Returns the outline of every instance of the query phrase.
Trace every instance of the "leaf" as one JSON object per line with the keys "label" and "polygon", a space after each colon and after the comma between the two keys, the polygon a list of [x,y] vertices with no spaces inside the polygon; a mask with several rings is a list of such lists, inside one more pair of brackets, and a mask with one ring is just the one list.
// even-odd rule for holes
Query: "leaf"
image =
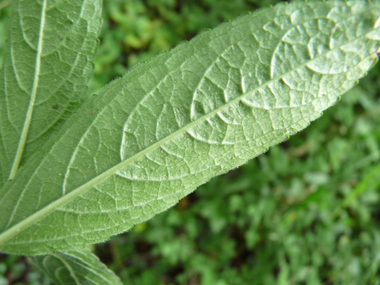
{"label": "leaf", "polygon": [[80,108],[57,134],[22,168],[14,181],[7,182],[0,193],[0,250],[4,252],[32,255],[83,247],[87,244],[105,241],[112,235],[123,232],[165,210],[211,178],[235,168],[306,127],[357,82],[377,60],[376,52],[380,35],[379,23],[380,5],[361,1],[356,2],[331,1],[305,3],[283,4],[247,15],[200,35],[191,41],[134,68],[121,79],[114,81]]}
{"label": "leaf", "polygon": [[20,0],[14,2],[11,21],[11,30],[1,76],[3,82],[0,86],[0,172],[0,188],[6,180],[14,178],[20,164],[25,164],[28,158],[41,147],[54,130],[58,129],[66,117],[77,108],[84,98],[87,83],[93,72],[92,60],[95,55],[97,44],[97,37],[101,24],[101,0],[94,1],[90,0],[44,0],[40,1]]}
{"label": "leaf", "polygon": [[31,258],[32,262],[43,272],[49,277],[54,284],[70,285],[99,284],[111,284],[113,285],[122,284],[119,278],[110,270],[93,254],[87,249],[80,250],[63,252],[58,252],[54,254],[41,256],[35,256]]}

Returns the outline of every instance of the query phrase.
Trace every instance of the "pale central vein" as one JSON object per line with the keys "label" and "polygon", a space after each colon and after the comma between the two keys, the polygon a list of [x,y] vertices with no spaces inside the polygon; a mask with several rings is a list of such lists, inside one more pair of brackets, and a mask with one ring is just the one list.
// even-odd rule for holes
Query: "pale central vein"
{"label": "pale central vein", "polygon": [[39,30],[39,36],[38,40],[36,56],[35,69],[33,83],[29,104],[20,138],[15,157],[14,158],[9,177],[10,180],[14,178],[17,172],[22,157],[31,123],[32,119],[33,112],[36,100],[39,81],[40,72],[41,66],[41,57],[43,46],[43,41],[45,21],[45,14],[48,0],[43,0],[42,5],[41,14],[41,18]]}

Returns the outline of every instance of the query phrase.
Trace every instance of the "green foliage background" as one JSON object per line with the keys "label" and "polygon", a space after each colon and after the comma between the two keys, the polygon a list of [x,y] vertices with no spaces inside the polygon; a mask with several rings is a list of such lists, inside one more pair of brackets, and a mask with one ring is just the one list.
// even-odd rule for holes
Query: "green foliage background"
{"label": "green foliage background", "polygon": [[[213,180],[182,200],[177,206],[147,222],[139,225],[129,232],[112,238],[110,242],[94,247],[97,255],[128,284],[323,284],[380,284],[380,232],[379,228],[380,208],[380,99],[380,71],[378,65],[357,86],[344,96],[339,104],[331,108],[307,129],[242,167]],[[104,24],[95,65],[95,75],[90,84],[89,95],[95,92],[115,77],[123,75],[130,66],[149,59],[161,51],[170,49],[184,39],[190,39],[199,32],[252,10],[280,2],[275,0],[198,0],[194,1],[176,0],[104,0]],[[0,284],[48,284],[41,275],[31,272],[25,259],[12,256],[0,255]],[[4,43],[7,7],[0,10],[0,60]]]}

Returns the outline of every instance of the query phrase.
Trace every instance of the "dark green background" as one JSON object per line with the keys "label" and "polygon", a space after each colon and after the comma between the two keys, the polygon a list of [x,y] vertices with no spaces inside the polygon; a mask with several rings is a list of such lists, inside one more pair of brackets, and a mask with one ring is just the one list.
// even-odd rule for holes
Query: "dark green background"
{"label": "dark green background", "polygon": [[[376,66],[360,84],[343,96],[340,103],[326,111],[322,118],[312,123],[309,128],[243,166],[211,181],[181,201],[177,206],[147,222],[139,225],[129,232],[112,238],[110,242],[94,247],[97,255],[128,284],[203,284],[208,285],[237,284],[380,284],[380,232],[379,228],[380,208],[380,135],[379,66]],[[107,0],[104,5],[104,23],[95,68],[94,80],[90,82],[89,95],[117,76],[122,76],[130,66],[149,59],[163,50],[169,50],[181,41],[190,39],[199,32],[250,11],[279,2],[274,0],[201,0],[194,1],[176,0]],[[0,255],[0,284],[36,284],[48,284],[41,275],[31,270],[26,259],[13,256]],[[0,10],[0,51],[3,52],[7,7]]]}

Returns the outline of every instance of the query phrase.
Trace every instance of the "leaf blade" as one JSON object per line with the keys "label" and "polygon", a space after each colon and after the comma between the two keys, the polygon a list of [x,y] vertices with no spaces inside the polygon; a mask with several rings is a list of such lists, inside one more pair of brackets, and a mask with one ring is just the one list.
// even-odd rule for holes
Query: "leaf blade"
{"label": "leaf blade", "polygon": [[[199,36],[189,43],[178,47],[171,54],[162,54],[149,63],[136,67],[122,79],[112,83],[80,109],[59,135],[59,139],[49,143],[47,156],[33,159],[34,166],[19,173],[20,177],[3,189],[0,213],[8,219],[0,222],[0,226],[4,231],[0,238],[4,243],[0,250],[29,254],[44,253],[106,240],[109,236],[126,230],[175,204],[179,199],[210,179],[242,164],[307,126],[313,120],[320,116],[322,111],[335,103],[339,96],[353,86],[377,60],[375,54],[380,36],[376,23],[380,13],[379,6],[367,3],[346,3],[341,1],[324,3],[299,3],[262,10],[252,16],[246,16]],[[33,188],[47,195],[32,196]],[[337,39],[333,28],[343,30]],[[19,206],[15,207],[8,201],[17,201]]]}
{"label": "leaf blade", "polygon": [[[26,111],[26,115],[25,122],[22,127],[22,129],[19,141],[16,152],[16,155],[14,159],[11,167],[9,179],[13,179],[15,176],[19,166],[26,141],[28,132],[30,127],[33,110],[34,105],[36,100],[37,92],[37,88],[39,79],[41,64],[42,42],[45,23],[45,16],[47,0],[43,0],[41,12],[41,20],[39,29],[39,33],[37,47],[35,69],[33,83],[31,94],[28,107]],[[12,57],[12,62],[16,61]]]}
{"label": "leaf blade", "polygon": [[59,252],[49,255],[31,257],[33,264],[46,274],[54,284],[60,284],[64,285],[69,284],[73,284],[77,285],[84,284],[122,284],[121,280],[110,270],[88,249],[84,249],[80,250],[64,252]]}
{"label": "leaf blade", "polygon": [[92,63],[95,53],[100,25],[101,0],[93,1],[52,1],[45,0],[41,2],[20,0],[14,1],[12,13],[12,27],[9,38],[1,76],[4,82],[0,87],[0,126],[2,135],[0,149],[0,157],[3,181],[14,178],[20,164],[25,164],[29,158],[46,140],[79,105],[82,101],[87,82],[92,74]]}

